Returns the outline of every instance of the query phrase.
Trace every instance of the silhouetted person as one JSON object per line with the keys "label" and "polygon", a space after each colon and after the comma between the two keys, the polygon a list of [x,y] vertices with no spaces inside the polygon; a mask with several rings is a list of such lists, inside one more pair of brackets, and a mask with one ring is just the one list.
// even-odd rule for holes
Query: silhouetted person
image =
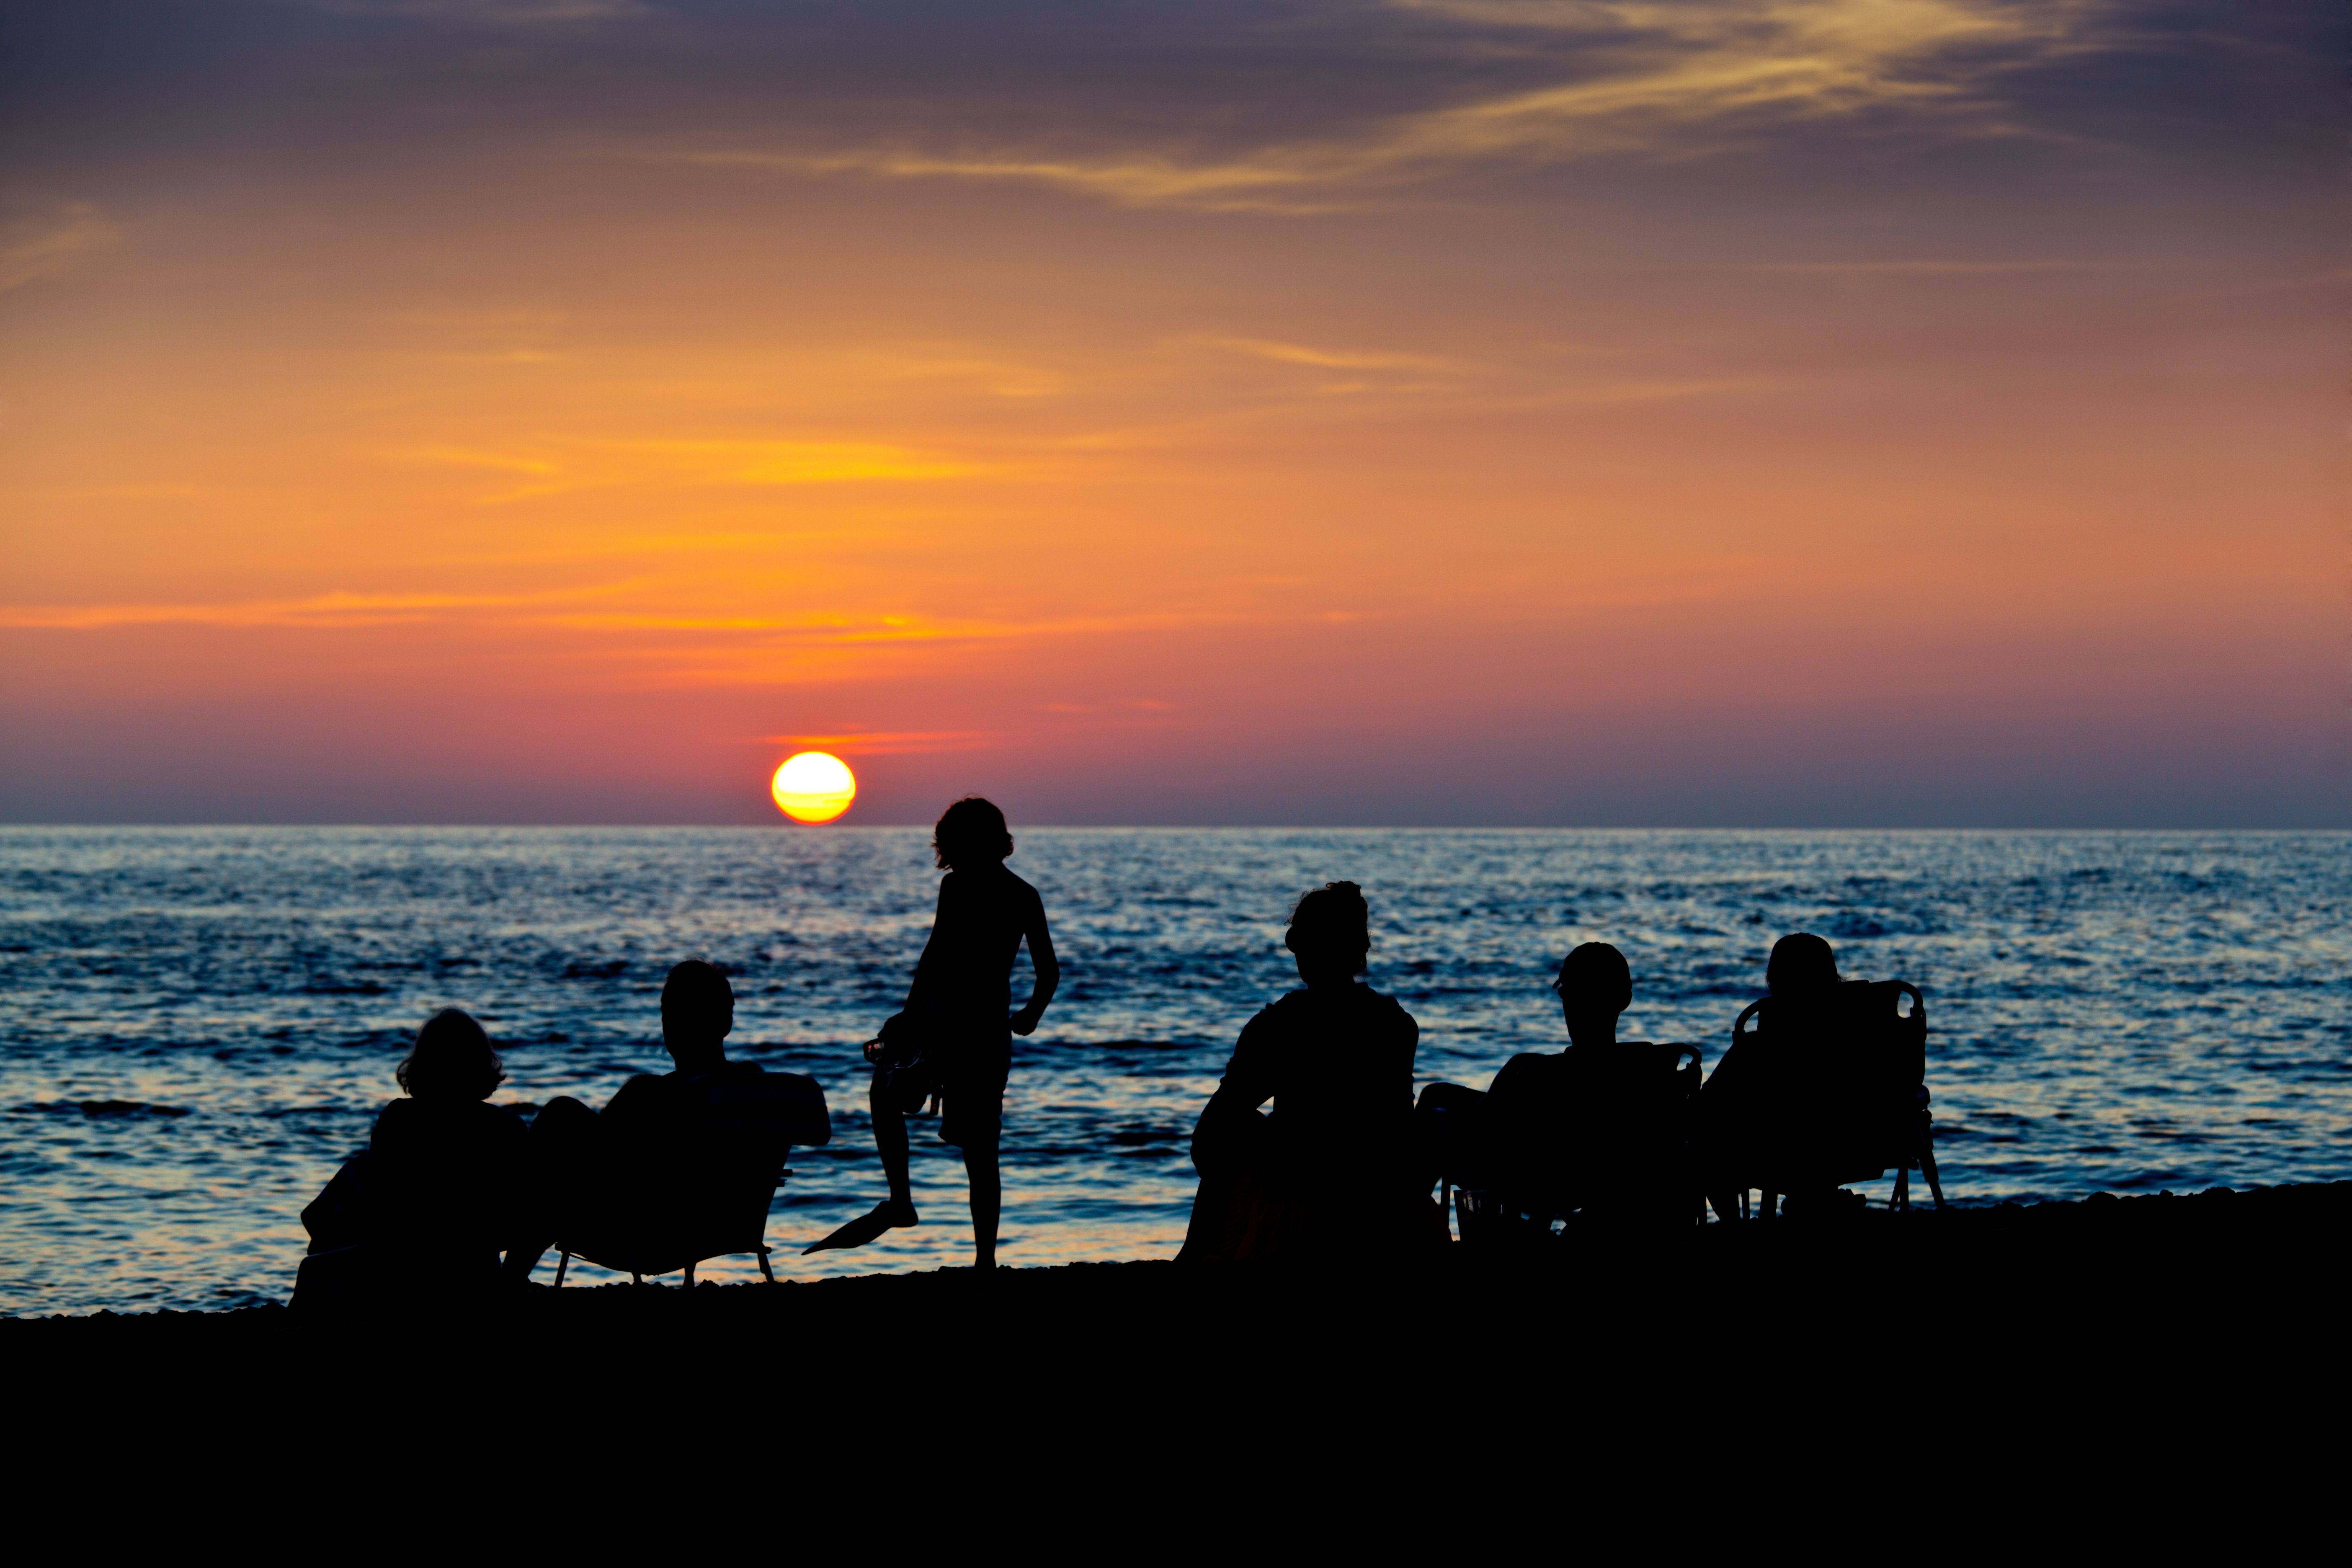
{"label": "silhouetted person", "polygon": [[504,1076],[501,1064],[480,1024],[460,1009],[436,1012],[421,1027],[394,1076],[405,1097],[387,1102],[373,1125],[367,1150],[345,1167],[301,1216],[318,1254],[356,1246],[363,1272],[345,1283],[371,1293],[464,1295],[497,1281],[499,1252],[512,1244],[524,1206],[527,1147],[526,1126],[511,1110],[484,1103]]}
{"label": "silhouetted person", "polygon": [[713,1083],[756,1078],[763,1071],[757,1063],[730,1061],[723,1046],[735,1023],[732,985],[717,966],[698,959],[676,964],[667,975],[660,1004],[663,1040],[675,1067],[669,1074],[633,1076],[599,1114],[570,1096],[557,1096],[541,1109],[532,1125],[530,1142],[536,1201],[531,1232],[507,1258],[508,1278],[524,1280],[550,1246],[579,1227],[622,1237],[662,1226],[677,1202],[679,1184],[706,1152],[698,1143],[704,1135],[702,1089]]}
{"label": "silhouetted person", "polygon": [[1801,932],[1785,935],[1775,943],[1767,964],[1768,994],[1780,1012],[1770,1021],[1780,1026],[1731,1043],[1706,1082],[1700,1105],[1708,1201],[1721,1220],[1737,1218],[1738,1194],[1768,1159],[1775,1143],[1786,1137],[1801,1109],[1791,1102],[1804,1075],[1793,1054],[1803,1050],[1803,1019],[1841,981],[1831,944],[1815,934]]}
{"label": "silhouetted person", "polygon": [[[1360,983],[1370,946],[1368,908],[1355,883],[1333,882],[1303,897],[1291,917],[1285,942],[1306,985],[1261,1010],[1243,1029],[1223,1079],[1202,1112],[1192,1145],[1202,1178],[1181,1258],[1187,1262],[1342,1257],[1443,1243],[1444,1223],[1415,1174],[1412,1115],[1417,1024],[1395,1001]],[[1270,1117],[1257,1110],[1271,1099]]]}
{"label": "silhouetted person", "polygon": [[1551,1217],[1580,1212],[1595,1221],[1690,1221],[1696,1202],[1685,1168],[1689,1089],[1675,1078],[1684,1048],[1616,1040],[1619,1019],[1633,999],[1629,965],[1613,944],[1582,943],[1565,958],[1554,984],[1571,1043],[1565,1052],[1516,1055],[1497,1074],[1489,1090],[1483,1125],[1497,1208],[1547,1226]]}
{"label": "silhouetted person", "polygon": [[[952,804],[936,824],[933,844],[936,865],[944,870],[933,928],[919,961],[899,1020],[915,1041],[940,1105],[940,1141],[961,1149],[969,1181],[976,1268],[993,1268],[1001,1205],[999,1158],[1003,1099],[1011,1063],[1011,1036],[1033,1034],[1057,989],[1059,968],[1040,895],[1003,864],[1015,847],[1003,812],[984,798],[966,797]],[[911,1194],[906,1110],[886,1089],[886,1068],[878,1064],[869,1098],[877,1142],[890,1195],[871,1211],[805,1249],[809,1252],[864,1245],[889,1229],[920,1223]],[[1025,940],[1034,971],[1032,995],[1017,1013],[1011,1013],[1011,971]]]}

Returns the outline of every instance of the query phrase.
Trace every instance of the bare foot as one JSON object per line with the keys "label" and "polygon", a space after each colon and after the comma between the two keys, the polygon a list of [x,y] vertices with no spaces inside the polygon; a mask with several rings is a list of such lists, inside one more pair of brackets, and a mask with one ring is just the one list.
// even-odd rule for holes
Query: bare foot
{"label": "bare foot", "polygon": [[853,1247],[866,1244],[879,1237],[887,1229],[917,1226],[920,1218],[911,1203],[892,1198],[885,1200],[868,1214],[854,1219],[829,1235],[803,1249],[803,1255],[829,1249]]}

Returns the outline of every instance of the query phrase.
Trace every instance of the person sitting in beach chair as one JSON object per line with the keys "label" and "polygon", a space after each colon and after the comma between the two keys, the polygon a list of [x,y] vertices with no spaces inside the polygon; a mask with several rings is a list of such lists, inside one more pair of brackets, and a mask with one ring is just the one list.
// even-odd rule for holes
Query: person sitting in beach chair
{"label": "person sitting in beach chair", "polygon": [[1732,1027],[1733,1038],[1702,1094],[1700,1127],[1708,1200],[1721,1219],[1738,1217],[1749,1188],[1762,1192],[1761,1215],[1770,1216],[1781,1194],[1791,1215],[1822,1212],[1861,1200],[1838,1189],[1897,1171],[1895,1204],[1906,1208],[1909,1168],[1921,1168],[1940,1207],[1942,1200],[1928,1131],[1925,1074],[1926,1011],[1923,994],[1905,982],[1853,982],[1841,977],[1829,942],[1801,931],[1780,938],[1767,963],[1768,996],[1745,1008]]}
{"label": "person sitting in beach chair", "polygon": [[599,1115],[571,1096],[558,1096],[540,1110],[530,1132],[534,1185],[533,1230],[507,1260],[508,1278],[524,1281],[550,1246],[572,1256],[638,1277],[683,1270],[690,1286],[696,1263],[732,1253],[756,1253],[763,1275],[773,1280],[763,1235],[766,1215],[791,1146],[828,1142],[830,1126],[821,1089],[810,1079],[727,1058],[723,1042],[734,1026],[734,996],[725,974],[708,962],[688,959],[670,969],[661,996],[661,1031],[675,1070],[630,1078]]}
{"label": "person sitting in beach chair", "polygon": [[510,1109],[485,1102],[505,1074],[481,1025],[461,1009],[445,1008],[429,1017],[394,1076],[405,1097],[389,1101],[373,1124],[368,1147],[346,1163],[300,1217],[313,1240],[298,1279],[296,1301],[302,1306],[343,1305],[388,1297],[463,1299],[497,1283],[499,1253],[514,1243],[523,1214],[527,1149],[526,1126]]}
{"label": "person sitting in beach chair", "polygon": [[1541,1238],[1557,1217],[1588,1228],[1654,1230],[1697,1222],[1698,1189],[1689,1151],[1691,1112],[1697,1092],[1698,1054],[1695,1047],[1617,1040],[1618,1021],[1632,1001],[1631,970],[1618,948],[1591,942],[1566,955],[1554,984],[1571,1044],[1560,1053],[1522,1053],[1507,1061],[1483,1097],[1457,1086],[1432,1084],[1423,1093],[1423,1117],[1460,1124],[1448,1147],[1440,1177],[1462,1189],[1457,1207],[1465,1242],[1501,1243]]}
{"label": "person sitting in beach chair", "polygon": [[1262,1010],[1244,1028],[1219,1087],[1202,1111],[1192,1141],[1193,1160],[1202,1178],[1180,1262],[1339,1260],[1443,1246],[1446,1234],[1423,1179],[1416,1189],[1412,1084],[1418,1026],[1394,1000],[1360,983],[1370,947],[1368,908],[1355,883],[1333,882],[1303,897],[1291,917],[1286,941],[1305,985]]}
{"label": "person sitting in beach chair", "polygon": [[1617,1040],[1618,1020],[1633,1001],[1630,967],[1614,945],[1591,942],[1570,951],[1553,983],[1571,1044],[1563,1052],[1517,1054],[1499,1070],[1488,1092],[1488,1131],[1499,1214],[1547,1226],[1552,1218],[1574,1215],[1589,1225],[1654,1227],[1696,1222],[1698,1194],[1689,1158],[1691,1112],[1698,1089],[1698,1051],[1687,1045]]}

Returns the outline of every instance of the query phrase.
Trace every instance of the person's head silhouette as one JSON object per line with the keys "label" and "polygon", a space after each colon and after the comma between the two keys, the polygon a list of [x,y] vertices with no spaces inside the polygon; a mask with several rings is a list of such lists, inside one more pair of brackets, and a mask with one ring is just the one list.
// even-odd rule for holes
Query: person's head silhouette
{"label": "person's head silhouette", "polygon": [[1573,1045],[1613,1042],[1618,1018],[1632,1002],[1630,969],[1622,952],[1609,942],[1588,942],[1576,947],[1563,961],[1554,984]]}
{"label": "person's head silhouette", "polygon": [[703,960],[688,960],[676,964],[667,977],[661,996],[661,1016],[664,1042],[679,1071],[706,1070],[725,1062],[723,1040],[732,1029],[734,1001],[730,984],[720,969]]}
{"label": "person's head silhouette", "polygon": [[482,1026],[467,1012],[452,1007],[437,1011],[418,1029],[410,1052],[394,1072],[397,1083],[414,1099],[437,1100],[485,1100],[504,1079],[502,1064]]}
{"label": "person's head silhouette", "polygon": [[1768,963],[1767,978],[1769,993],[1775,997],[1807,996],[1840,982],[1832,949],[1823,938],[1801,931],[1783,936],[1775,943]]}
{"label": "person's head silhouette", "polygon": [[936,824],[932,844],[937,867],[947,869],[980,870],[999,865],[1014,852],[1014,843],[1003,812],[990,801],[977,796],[966,796],[951,804]]}
{"label": "person's head silhouette", "polygon": [[1284,945],[1296,955],[1299,975],[1311,988],[1349,984],[1365,970],[1370,942],[1368,907],[1358,885],[1349,881],[1334,881],[1306,894],[1293,910]]}

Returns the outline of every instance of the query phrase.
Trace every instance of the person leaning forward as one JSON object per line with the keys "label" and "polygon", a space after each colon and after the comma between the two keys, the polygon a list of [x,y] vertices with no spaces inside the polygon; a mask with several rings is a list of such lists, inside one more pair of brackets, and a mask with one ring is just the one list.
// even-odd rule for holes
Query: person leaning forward
{"label": "person leaning forward", "polygon": [[[1305,986],[1261,1010],[1243,1029],[1220,1086],[1202,1111],[1192,1144],[1202,1179],[1180,1262],[1336,1259],[1444,1245],[1444,1221],[1414,1176],[1412,1111],[1417,1024],[1395,1001],[1360,983],[1370,946],[1367,906],[1356,884],[1335,881],[1300,900],[1285,937]],[[1271,1116],[1257,1112],[1271,1099]]]}

